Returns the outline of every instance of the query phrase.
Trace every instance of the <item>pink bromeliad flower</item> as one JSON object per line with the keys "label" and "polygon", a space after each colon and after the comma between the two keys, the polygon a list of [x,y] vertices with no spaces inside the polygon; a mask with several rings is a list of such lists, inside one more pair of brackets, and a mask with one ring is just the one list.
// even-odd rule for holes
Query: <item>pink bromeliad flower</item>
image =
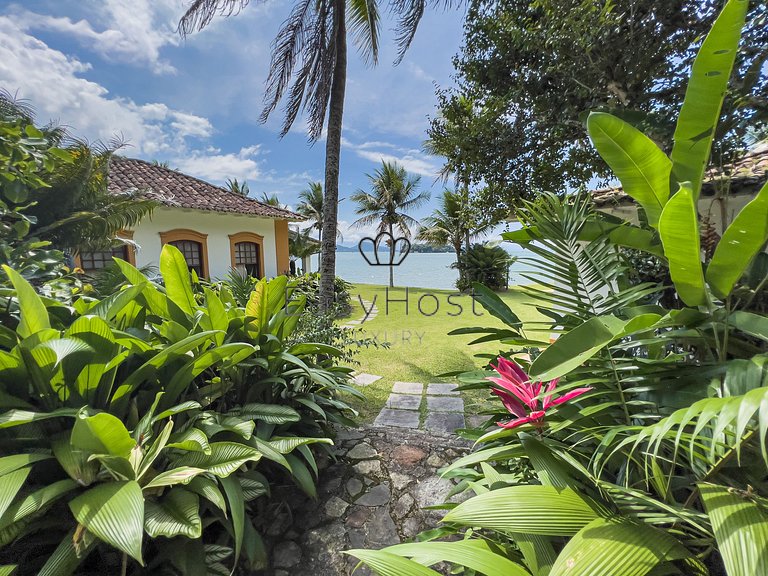
{"label": "pink bromeliad flower", "polygon": [[499,356],[497,365],[493,366],[500,377],[491,377],[485,378],[499,385],[502,389],[492,388],[492,393],[498,396],[509,412],[517,418],[505,423],[499,422],[499,426],[510,429],[528,423],[541,427],[546,411],[550,408],[564,403],[593,389],[588,387],[574,389],[557,398],[553,398],[558,382],[558,378],[551,381],[546,385],[545,393],[542,398],[538,398],[542,391],[543,382],[532,382],[530,378],[517,364]]}

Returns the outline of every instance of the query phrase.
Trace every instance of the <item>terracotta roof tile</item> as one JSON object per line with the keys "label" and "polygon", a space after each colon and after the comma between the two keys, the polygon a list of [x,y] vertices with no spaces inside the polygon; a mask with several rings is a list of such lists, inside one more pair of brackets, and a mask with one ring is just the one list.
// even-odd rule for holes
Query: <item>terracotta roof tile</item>
{"label": "terracotta roof tile", "polygon": [[[705,180],[702,187],[702,196],[714,196],[719,182],[730,180],[730,194],[755,194],[768,180],[768,149],[761,149],[745,156],[736,162],[721,169],[709,169],[705,175]],[[596,206],[601,207],[609,205],[626,205],[634,202],[620,186],[591,191],[591,195]]]}
{"label": "terracotta roof tile", "polygon": [[141,160],[128,158],[116,155],[111,158],[109,177],[109,190],[115,193],[136,190],[142,195],[159,201],[166,206],[235,214],[260,216],[270,218],[300,221],[305,219],[294,212],[268,205],[251,198],[238,195],[220,187],[171,169]]}

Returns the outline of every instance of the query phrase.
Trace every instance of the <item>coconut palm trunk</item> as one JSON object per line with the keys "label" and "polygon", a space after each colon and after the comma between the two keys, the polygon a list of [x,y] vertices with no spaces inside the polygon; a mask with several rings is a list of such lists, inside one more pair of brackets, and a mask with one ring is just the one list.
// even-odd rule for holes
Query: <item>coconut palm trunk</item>
{"label": "coconut palm trunk", "polygon": [[347,54],[346,23],[346,0],[334,0],[334,30],[336,42],[335,64],[330,95],[326,150],[325,179],[322,228],[321,232],[320,285],[319,302],[322,311],[330,311],[334,302],[335,266],[336,256],[336,233],[338,217],[339,176],[342,124],[346,84]]}
{"label": "coconut palm trunk", "polygon": [[389,229],[390,241],[389,239],[390,247],[390,255],[389,278],[389,287],[394,289],[394,278],[393,273],[394,267],[392,264],[395,258],[395,251],[394,230],[391,221],[389,225]]}

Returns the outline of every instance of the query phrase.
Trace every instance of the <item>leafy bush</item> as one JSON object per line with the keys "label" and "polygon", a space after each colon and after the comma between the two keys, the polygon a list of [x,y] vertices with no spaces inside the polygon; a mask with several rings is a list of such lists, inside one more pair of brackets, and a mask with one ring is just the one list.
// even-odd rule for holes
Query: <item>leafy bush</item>
{"label": "leafy bush", "polygon": [[288,345],[305,305],[302,298],[291,300],[286,277],[258,281],[245,307],[240,307],[225,287],[218,294],[204,286],[201,303],[196,299],[183,257],[175,247],[165,246],[159,263],[164,286],[154,283],[127,262],[116,261],[126,280],[122,289],[100,300],[82,295],[69,305],[40,297],[26,280],[9,267],[3,268],[14,288],[9,294],[11,318],[0,333],[0,397],[5,410],[0,416],[0,481],[5,495],[0,503],[0,563],[7,572],[16,564],[18,574],[113,573],[121,567],[134,573],[219,574],[238,564],[254,569],[264,567],[263,547],[248,515],[255,514],[255,500],[269,493],[270,478],[287,473],[305,491],[314,496],[315,458],[308,445],[330,445],[328,425],[332,422],[350,423],[351,410],[335,396],[340,392],[357,393],[347,382],[350,370],[334,364],[342,352],[330,346],[300,342]]}
{"label": "leafy bush", "polygon": [[[296,277],[293,282],[295,289],[295,296],[303,296],[306,298],[307,306],[314,310],[319,309],[319,295],[320,273],[309,273]],[[335,308],[334,313],[337,318],[348,316],[351,311],[351,290],[353,285],[340,277],[336,276],[334,280],[334,300]]]}
{"label": "leafy bush", "polygon": [[494,290],[507,289],[509,267],[515,260],[503,248],[496,246],[492,247],[481,244],[475,244],[459,256],[458,261],[451,266],[460,271],[460,276],[456,286],[461,291],[468,291],[476,281]]}
{"label": "leafy bush", "polygon": [[[591,115],[588,124],[594,145],[644,212],[640,227],[595,213],[585,198],[546,196],[521,208],[523,229],[503,235],[537,255],[531,279],[547,289],[527,288],[527,293],[547,319],[542,328],[564,332],[552,345],[537,340],[498,296],[477,284],[477,300],[506,327],[462,329],[461,333],[479,333],[478,341],[498,340],[513,348],[490,369],[461,376],[466,388],[488,389],[500,402],[490,411],[486,428],[468,432],[480,448],[442,471],[476,495],[448,511],[438,535],[461,535],[463,541],[411,543],[378,551],[350,551],[381,574],[436,575],[428,566],[444,561],[485,574],[571,576],[670,574],[743,576],[768,573],[768,436],[768,318],[754,312],[753,304],[768,280],[759,255],[768,240],[768,184],[741,211],[726,230],[706,267],[703,263],[696,205],[722,98],[731,71],[748,2],[729,0],[699,52],[678,122],[674,149],[669,159],[651,140],[622,120],[604,113]],[[672,309],[647,304],[647,298],[663,288],[658,283],[624,284],[629,268],[620,251],[626,246],[656,256],[667,264],[680,305]]]}

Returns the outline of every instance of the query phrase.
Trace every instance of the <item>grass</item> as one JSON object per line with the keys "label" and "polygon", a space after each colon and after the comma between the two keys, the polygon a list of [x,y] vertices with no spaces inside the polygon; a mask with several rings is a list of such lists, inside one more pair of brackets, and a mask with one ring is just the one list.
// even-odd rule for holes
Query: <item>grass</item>
{"label": "grass", "polygon": [[[352,291],[354,309],[349,318],[360,320],[366,315],[359,299],[375,303],[379,311],[376,318],[364,321],[361,326],[364,335],[382,343],[389,343],[389,348],[361,348],[357,359],[360,363],[358,371],[384,376],[381,380],[361,389],[366,394],[366,401],[351,401],[360,412],[362,422],[371,422],[384,405],[395,381],[430,383],[435,382],[452,382],[456,379],[439,376],[444,373],[472,370],[483,366],[486,361],[476,358],[475,354],[496,354],[504,346],[497,342],[469,345],[478,336],[472,335],[447,336],[448,332],[461,327],[480,326],[503,326],[502,322],[489,314],[468,295],[460,295],[452,291],[415,288],[397,288],[388,289],[384,286],[357,284]],[[542,319],[537,311],[526,303],[527,299],[519,290],[511,289],[499,295],[525,324]],[[477,413],[488,396],[484,391],[463,392],[467,414]]]}

